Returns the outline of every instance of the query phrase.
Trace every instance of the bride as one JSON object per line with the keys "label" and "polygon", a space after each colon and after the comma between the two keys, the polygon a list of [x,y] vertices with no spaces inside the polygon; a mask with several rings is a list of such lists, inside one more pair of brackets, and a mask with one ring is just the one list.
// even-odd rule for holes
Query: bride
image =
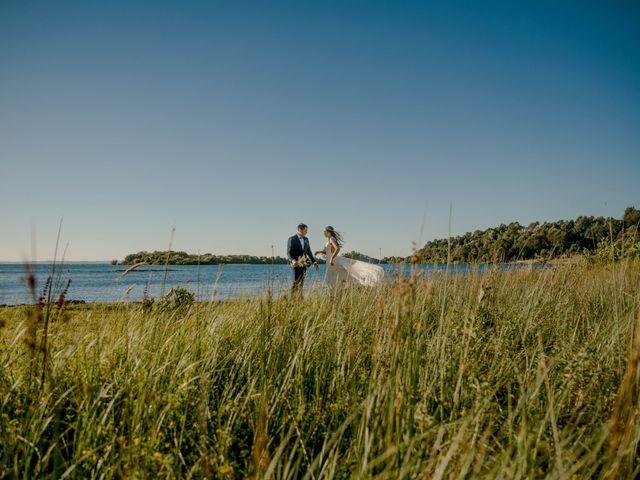
{"label": "bride", "polygon": [[315,252],[315,255],[324,254],[326,258],[326,268],[325,283],[332,288],[337,288],[345,284],[352,283],[365,286],[373,286],[381,283],[384,275],[384,270],[380,266],[361,261],[355,260],[342,256],[337,256],[343,244],[343,237],[331,226],[327,226],[324,230],[324,235],[328,240],[324,248],[326,249]]}

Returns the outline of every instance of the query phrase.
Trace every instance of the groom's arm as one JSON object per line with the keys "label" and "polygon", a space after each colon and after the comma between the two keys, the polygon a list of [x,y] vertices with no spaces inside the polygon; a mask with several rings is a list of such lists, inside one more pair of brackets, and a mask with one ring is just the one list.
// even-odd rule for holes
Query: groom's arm
{"label": "groom's arm", "polygon": [[293,258],[292,253],[292,237],[289,237],[287,245],[287,256],[290,263],[294,262],[296,259]]}
{"label": "groom's arm", "polygon": [[313,254],[310,247],[310,243],[307,243],[307,252],[306,252],[312,262],[313,263],[317,263],[317,261],[313,255]]}

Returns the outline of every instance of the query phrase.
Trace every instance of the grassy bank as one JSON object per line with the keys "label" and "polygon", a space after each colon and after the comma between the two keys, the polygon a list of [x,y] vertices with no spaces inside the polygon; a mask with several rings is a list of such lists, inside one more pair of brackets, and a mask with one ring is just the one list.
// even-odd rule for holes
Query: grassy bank
{"label": "grassy bank", "polygon": [[640,317],[640,265],[623,263],[610,266],[576,266],[554,269],[400,279],[377,290],[347,289],[334,298],[316,293],[302,301],[284,299],[193,305],[187,308],[145,311],[140,304],[71,306],[59,314],[52,306],[46,349],[42,346],[43,331],[35,308],[9,307],[0,310],[0,478],[107,478],[423,478],[540,478],[638,477],[639,467],[638,368],[640,339],[632,340]]}

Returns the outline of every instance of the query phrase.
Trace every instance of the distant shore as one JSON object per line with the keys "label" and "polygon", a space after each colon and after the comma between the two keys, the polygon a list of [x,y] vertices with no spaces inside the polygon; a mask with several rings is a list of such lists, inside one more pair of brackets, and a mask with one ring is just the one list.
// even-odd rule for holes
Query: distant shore
{"label": "distant shore", "polygon": [[549,260],[538,259],[519,260],[507,263],[521,265],[525,265],[534,264],[538,265],[542,264],[553,265],[576,265],[584,261],[584,256],[575,255],[567,257],[547,259]]}

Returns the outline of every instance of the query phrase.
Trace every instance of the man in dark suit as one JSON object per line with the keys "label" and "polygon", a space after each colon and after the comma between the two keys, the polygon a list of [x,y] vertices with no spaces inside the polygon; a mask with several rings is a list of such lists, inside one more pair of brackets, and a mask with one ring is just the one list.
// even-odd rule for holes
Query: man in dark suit
{"label": "man in dark suit", "polygon": [[297,234],[292,236],[288,239],[287,250],[287,255],[294,272],[294,279],[292,289],[292,296],[297,295],[302,296],[303,284],[307,269],[306,265],[299,265],[299,259],[302,257],[306,258],[313,264],[316,269],[318,268],[317,262],[312,253],[308,240],[306,236],[308,228],[304,223],[300,223],[297,227]]}

